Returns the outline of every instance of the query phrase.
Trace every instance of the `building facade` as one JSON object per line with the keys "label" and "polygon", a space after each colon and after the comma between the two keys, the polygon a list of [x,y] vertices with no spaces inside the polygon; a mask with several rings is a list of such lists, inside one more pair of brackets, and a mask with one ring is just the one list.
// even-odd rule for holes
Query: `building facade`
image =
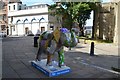
{"label": "building facade", "polygon": [[0,32],[5,32],[7,34],[8,23],[8,19],[7,14],[8,13],[7,10],[7,6],[8,0],[0,0]]}
{"label": "building facade", "polygon": [[119,12],[120,14],[120,0],[115,0],[117,1],[112,1],[108,3],[104,3],[100,5],[99,6],[98,12],[96,13],[95,20],[95,32],[94,30],[95,34],[95,37],[100,39],[112,41],[114,42],[112,43],[119,44],[120,33],[119,32],[120,25],[119,22],[120,24],[119,18],[120,20],[119,16],[120,18]]}
{"label": "building facade", "polygon": [[49,16],[48,9],[48,5],[46,4],[38,4],[30,6],[27,6],[23,4],[22,3],[20,0],[15,1],[15,0],[13,1],[15,2],[9,2],[8,7],[8,15],[9,35],[27,35],[30,30],[33,34],[36,34],[38,30],[39,31],[41,32],[49,30],[53,29],[51,30],[55,29],[56,25],[57,26],[56,22],[54,22],[55,20],[55,18],[51,16]]}

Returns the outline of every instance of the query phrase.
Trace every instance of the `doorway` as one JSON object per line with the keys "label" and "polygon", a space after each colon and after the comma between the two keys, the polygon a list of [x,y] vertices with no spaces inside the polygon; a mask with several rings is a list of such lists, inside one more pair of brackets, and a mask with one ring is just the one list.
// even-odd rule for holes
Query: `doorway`
{"label": "doorway", "polygon": [[41,34],[44,30],[45,32],[45,27],[41,27]]}
{"label": "doorway", "polygon": [[25,29],[25,34],[29,34],[28,33],[29,30],[27,26]]}

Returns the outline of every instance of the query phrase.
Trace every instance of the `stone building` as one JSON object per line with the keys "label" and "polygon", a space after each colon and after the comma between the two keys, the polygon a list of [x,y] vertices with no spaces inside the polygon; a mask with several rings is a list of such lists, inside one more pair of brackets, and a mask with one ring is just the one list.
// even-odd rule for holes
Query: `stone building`
{"label": "stone building", "polygon": [[48,5],[46,4],[37,4],[29,6],[24,5],[26,4],[21,4],[23,3],[19,0],[10,0],[8,6],[8,21],[9,31],[9,35],[27,35],[29,31],[33,33],[34,34],[36,34],[38,31],[41,32],[49,30],[53,29],[51,30],[54,30],[56,28],[57,24],[56,23],[58,22],[53,22],[57,20],[53,19],[55,18],[51,16],[51,18],[48,12]]}
{"label": "stone building", "polygon": [[8,0],[0,0],[0,32],[4,32],[7,33],[8,23],[7,10],[7,5],[8,1],[7,3]]}
{"label": "stone building", "polygon": [[115,2],[116,1],[112,2],[99,4],[99,7],[95,17],[95,28],[94,33],[95,31],[95,38],[97,38],[105,40],[113,41],[113,43],[118,44],[119,40],[118,42],[119,38],[118,40],[119,36],[118,38],[119,35],[118,30],[120,25],[119,22],[120,24],[119,18],[120,20],[119,16],[120,17],[119,13],[120,9],[120,2],[119,2],[120,0],[118,2],[118,0]]}

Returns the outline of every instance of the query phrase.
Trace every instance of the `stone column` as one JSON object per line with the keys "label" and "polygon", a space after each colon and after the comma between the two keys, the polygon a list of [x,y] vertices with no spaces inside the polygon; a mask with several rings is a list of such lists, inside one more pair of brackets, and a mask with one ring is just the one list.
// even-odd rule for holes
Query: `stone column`
{"label": "stone column", "polygon": [[[104,16],[104,13],[99,13],[99,16],[101,16],[99,17],[99,39],[103,39],[103,26],[105,25],[103,23],[105,23],[103,22],[103,16]],[[101,12],[101,9],[100,9],[100,12]],[[101,7],[102,8],[102,7]]]}
{"label": "stone column", "polygon": [[[101,4],[100,3],[96,3],[96,5],[97,9],[95,10],[94,11],[94,16],[93,25],[92,32],[93,30],[92,34],[92,38],[97,39],[99,36],[99,23],[100,19],[99,21],[100,15],[100,8]],[[93,35],[93,33],[94,33],[94,34]]]}
{"label": "stone column", "polygon": [[120,2],[118,2],[117,4],[116,2],[115,11],[116,18],[115,22],[116,20],[115,25],[114,38],[113,42],[118,45],[120,45],[119,41],[120,43]]}

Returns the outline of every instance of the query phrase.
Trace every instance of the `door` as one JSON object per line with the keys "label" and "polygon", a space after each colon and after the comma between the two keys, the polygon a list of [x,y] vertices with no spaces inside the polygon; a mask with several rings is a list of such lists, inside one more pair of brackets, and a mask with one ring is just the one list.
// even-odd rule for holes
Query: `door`
{"label": "door", "polygon": [[41,32],[45,31],[45,27],[41,27]]}
{"label": "door", "polygon": [[25,29],[25,34],[28,34],[28,30],[29,30],[27,26]]}

